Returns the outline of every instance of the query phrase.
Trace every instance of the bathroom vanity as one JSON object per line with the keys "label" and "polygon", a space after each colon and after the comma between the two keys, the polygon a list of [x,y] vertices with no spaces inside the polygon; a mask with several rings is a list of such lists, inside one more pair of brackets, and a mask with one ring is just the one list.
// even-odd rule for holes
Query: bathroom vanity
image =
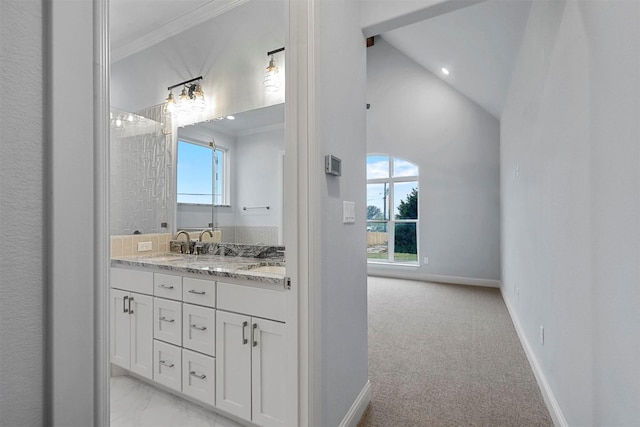
{"label": "bathroom vanity", "polygon": [[110,343],[112,363],[128,371],[131,375],[154,383],[165,389],[213,410],[260,426],[281,426],[285,424],[285,382],[286,371],[287,301],[289,282],[285,277],[283,265],[270,259],[161,253],[156,255],[112,258],[111,265],[110,313],[111,323]]}

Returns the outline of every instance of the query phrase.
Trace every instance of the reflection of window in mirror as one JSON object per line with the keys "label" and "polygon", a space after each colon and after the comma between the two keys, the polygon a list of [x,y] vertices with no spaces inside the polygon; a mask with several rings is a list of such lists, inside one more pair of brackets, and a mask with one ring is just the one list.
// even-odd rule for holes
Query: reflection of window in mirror
{"label": "reflection of window in mirror", "polygon": [[177,202],[186,204],[227,205],[228,200],[225,188],[225,151],[216,147],[213,153],[211,147],[182,140],[179,140],[177,158]]}

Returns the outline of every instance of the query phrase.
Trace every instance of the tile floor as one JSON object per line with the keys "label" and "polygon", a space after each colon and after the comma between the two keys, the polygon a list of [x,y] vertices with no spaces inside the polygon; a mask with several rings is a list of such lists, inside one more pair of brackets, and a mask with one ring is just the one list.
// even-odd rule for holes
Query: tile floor
{"label": "tile floor", "polygon": [[129,376],[111,377],[111,427],[232,427],[242,427],[238,423],[208,411],[203,408],[174,396]]}

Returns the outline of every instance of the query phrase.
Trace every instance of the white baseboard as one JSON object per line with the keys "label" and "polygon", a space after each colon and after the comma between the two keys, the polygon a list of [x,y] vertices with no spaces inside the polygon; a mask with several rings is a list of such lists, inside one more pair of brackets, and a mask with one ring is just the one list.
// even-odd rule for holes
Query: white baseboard
{"label": "white baseboard", "polygon": [[339,423],[339,427],[356,427],[359,421],[366,409],[371,399],[371,385],[369,381],[367,382],[359,394],[340,424]]}
{"label": "white baseboard", "polygon": [[440,283],[444,283],[465,285],[486,287],[499,288],[501,287],[501,280],[493,280],[465,277],[424,274],[417,274],[406,271],[397,271],[383,270],[373,267],[368,267],[368,275],[373,276],[423,281]]}
{"label": "white baseboard", "polygon": [[544,401],[552,419],[556,427],[568,427],[568,424],[554,395],[552,390],[526,337],[509,299],[506,296],[502,287],[501,294],[513,323],[522,346],[533,371],[542,395]]}

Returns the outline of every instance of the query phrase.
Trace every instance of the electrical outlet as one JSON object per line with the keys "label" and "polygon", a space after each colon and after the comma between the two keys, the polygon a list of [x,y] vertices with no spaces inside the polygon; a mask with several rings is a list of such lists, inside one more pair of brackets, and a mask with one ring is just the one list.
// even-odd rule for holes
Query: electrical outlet
{"label": "electrical outlet", "polygon": [[544,345],[544,329],[543,325],[540,325],[539,328],[539,340],[541,345]]}
{"label": "electrical outlet", "polygon": [[430,258],[426,257],[424,259],[424,264],[427,265],[429,264],[429,259]]}
{"label": "electrical outlet", "polygon": [[152,242],[138,242],[138,252],[147,251],[151,251],[152,249]]}

